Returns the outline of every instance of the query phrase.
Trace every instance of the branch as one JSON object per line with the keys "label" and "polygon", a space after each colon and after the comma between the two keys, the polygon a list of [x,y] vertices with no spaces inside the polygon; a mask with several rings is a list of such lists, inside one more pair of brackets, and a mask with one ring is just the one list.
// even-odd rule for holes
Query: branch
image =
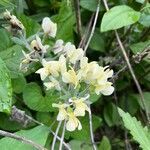
{"label": "branch", "polygon": [[[149,125],[150,123],[150,119],[147,108],[145,102],[144,96],[143,95],[142,90],[138,81],[135,74],[133,69],[131,65],[128,57],[124,47],[118,34],[117,30],[115,30],[115,34],[119,45],[122,52],[128,68],[129,68],[129,70],[134,81],[140,95],[143,106],[145,110],[146,115]],[[103,0],[106,10],[108,11],[109,9],[108,5],[106,0]]]}
{"label": "branch", "polygon": [[13,133],[8,132],[0,130],[0,135],[3,136],[12,138],[22,142],[30,145],[39,150],[47,150],[47,149],[40,145],[30,140],[25,138],[25,137],[20,136]]}
{"label": "branch", "polygon": [[80,48],[81,47],[82,49],[87,39],[90,29],[91,28],[94,17],[94,14],[96,13],[93,13],[88,24],[87,29],[86,31],[85,29],[84,35],[82,37],[78,47]]}
{"label": "branch", "polygon": [[97,21],[98,17],[98,15],[100,7],[100,0],[98,0],[98,2],[96,12],[94,21],[93,25],[90,36],[88,40],[84,49],[84,53],[86,53],[86,51],[89,45],[94,33]]}
{"label": "branch", "polygon": [[81,16],[80,9],[79,0],[74,0],[74,4],[76,17],[77,27],[77,31],[81,39],[82,35],[82,29]]}

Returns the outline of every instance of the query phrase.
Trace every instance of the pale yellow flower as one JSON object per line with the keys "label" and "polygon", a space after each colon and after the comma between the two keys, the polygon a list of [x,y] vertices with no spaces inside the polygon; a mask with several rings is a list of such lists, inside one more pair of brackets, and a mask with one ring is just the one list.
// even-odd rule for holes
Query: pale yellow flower
{"label": "pale yellow flower", "polygon": [[87,57],[83,57],[80,62],[80,66],[79,73],[78,73],[81,79],[82,81],[83,79],[86,83],[90,83],[94,80],[95,80],[98,74],[99,66],[97,63],[98,62],[93,61],[93,62],[88,63],[88,59]]}
{"label": "pale yellow flower", "polygon": [[61,90],[60,84],[59,83],[56,79],[51,76],[50,78],[49,76],[50,82],[45,82],[44,85],[46,86],[46,90],[50,90],[50,89],[54,88],[59,91]]}
{"label": "pale yellow flower", "polygon": [[74,112],[70,111],[68,113],[67,111],[68,118],[66,124],[66,129],[69,131],[73,131],[77,128],[79,130],[83,129],[82,128],[82,126],[79,120],[75,115]]}
{"label": "pale yellow flower", "polygon": [[69,69],[69,71],[62,74],[62,78],[63,82],[73,84],[75,87],[76,88],[79,82],[79,78],[74,69],[72,67],[70,71]]}
{"label": "pale yellow flower", "polygon": [[39,36],[36,35],[36,40],[33,40],[30,45],[31,45],[32,48],[38,51],[42,51],[42,53],[46,53],[48,48],[50,47],[47,45],[43,45],[41,40]]}
{"label": "pale yellow flower", "polygon": [[111,82],[106,82],[106,83],[93,85],[95,86],[95,92],[98,96],[101,92],[103,95],[111,95],[114,91],[114,87],[113,87]]}
{"label": "pale yellow flower", "polygon": [[57,28],[57,24],[52,22],[50,18],[49,17],[45,17],[42,22],[42,28],[45,34],[49,34],[48,35],[54,38],[56,36]]}
{"label": "pale yellow flower", "polygon": [[73,64],[75,64],[77,61],[82,59],[84,54],[84,53],[83,49],[79,48],[77,49],[70,49],[66,51],[66,54],[69,59],[69,61]]}
{"label": "pale yellow flower", "polygon": [[59,109],[59,112],[57,116],[57,121],[61,121],[67,119],[68,115],[66,110],[64,109],[70,105],[64,104],[59,103],[59,104],[54,103],[53,102],[52,107],[55,107]]}
{"label": "pale yellow flower", "polygon": [[62,55],[59,57],[59,61],[60,69],[61,74],[65,73],[67,71],[66,62],[66,57],[65,59],[64,55]]}
{"label": "pale yellow flower", "polygon": [[75,105],[75,109],[74,112],[75,116],[85,116],[85,111],[91,112],[90,111],[90,110],[86,103],[84,102],[89,98],[89,94],[87,97],[79,98],[80,99],[75,98],[74,100],[70,99],[69,101],[73,103]]}
{"label": "pale yellow flower", "polygon": [[42,62],[43,68],[40,69],[35,72],[39,74],[40,74],[42,80],[44,80],[47,76],[51,75],[55,77],[58,77],[59,76],[60,66],[58,61],[51,61],[47,62],[47,61],[43,59]]}

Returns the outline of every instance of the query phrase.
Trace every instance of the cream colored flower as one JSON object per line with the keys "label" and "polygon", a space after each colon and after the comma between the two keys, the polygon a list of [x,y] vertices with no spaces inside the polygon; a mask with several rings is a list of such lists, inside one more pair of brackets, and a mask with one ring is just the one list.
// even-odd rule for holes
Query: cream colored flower
{"label": "cream colored flower", "polygon": [[47,61],[43,59],[42,62],[43,68],[40,69],[35,72],[39,74],[40,74],[42,80],[44,80],[47,76],[51,75],[55,77],[58,77],[59,76],[60,66],[58,61],[51,61],[47,62]]}
{"label": "cream colored flower", "polygon": [[66,51],[66,54],[69,59],[69,61],[73,64],[75,64],[77,61],[82,59],[84,54],[84,53],[83,49],[79,48],[77,49],[70,49]]}
{"label": "cream colored flower", "polygon": [[66,62],[66,57],[65,59],[64,55],[62,55],[59,57],[59,61],[60,69],[61,74],[65,73],[67,71]]}
{"label": "cream colored flower", "polygon": [[98,66],[97,62],[93,62],[95,61],[88,63],[88,59],[87,57],[83,57],[80,62],[80,68],[79,73],[78,73],[81,79],[82,80],[89,84],[90,83],[94,81],[92,80],[95,80],[98,74],[99,64]]}
{"label": "cream colored flower", "polygon": [[42,22],[42,28],[45,34],[49,34],[48,35],[54,38],[56,36],[57,28],[57,24],[52,22],[50,18],[49,17],[45,17]]}
{"label": "cream colored flower", "polygon": [[95,92],[98,96],[101,92],[103,95],[111,95],[114,91],[114,87],[113,87],[111,82],[105,82],[107,83],[99,84],[95,85]]}
{"label": "cream colored flower", "polygon": [[63,44],[64,43],[63,40],[59,39],[60,40],[57,40],[53,48],[54,55],[55,54],[59,54],[57,53],[63,52],[64,47]]}
{"label": "cream colored flower", "polygon": [[76,73],[72,67],[70,71],[69,69],[69,71],[62,74],[62,78],[63,82],[72,84],[76,87],[73,88],[76,88],[79,82],[79,78],[77,74]]}
{"label": "cream colored flower", "polygon": [[79,120],[75,115],[74,112],[70,111],[68,112],[67,113],[68,117],[66,125],[66,129],[69,131],[73,131],[77,128],[79,130],[83,129],[82,128],[82,126]]}
{"label": "cream colored flower", "polygon": [[71,102],[75,105],[75,108],[74,112],[75,116],[85,116],[85,111],[91,112],[90,111],[90,110],[86,103],[84,102],[89,98],[89,94],[87,97],[85,97],[77,99],[71,100],[73,99],[68,100]]}
{"label": "cream colored flower", "polygon": [[64,104],[59,103],[59,104],[54,103],[53,102],[52,107],[55,107],[59,109],[59,112],[57,116],[57,121],[61,121],[67,119],[67,115],[68,115],[65,109],[65,108],[69,106],[70,105]]}
{"label": "cream colored flower", "polygon": [[60,84],[59,83],[56,79],[51,76],[49,79],[50,79],[50,82],[45,82],[44,85],[46,86],[46,90],[50,90],[50,89],[54,88],[59,91],[61,90]]}
{"label": "cream colored flower", "polygon": [[41,40],[39,36],[36,35],[36,40],[33,40],[31,43],[31,47],[36,50],[38,51],[42,51],[42,53],[46,53],[48,48],[50,47],[47,45],[43,45]]}

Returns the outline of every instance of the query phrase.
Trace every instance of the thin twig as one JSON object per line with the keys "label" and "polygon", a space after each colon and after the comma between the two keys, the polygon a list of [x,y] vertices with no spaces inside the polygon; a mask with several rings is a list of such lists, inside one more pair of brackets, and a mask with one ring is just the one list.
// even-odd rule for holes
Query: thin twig
{"label": "thin twig", "polygon": [[[145,109],[146,116],[149,124],[150,124],[150,120],[147,108],[145,102],[144,96],[143,95],[142,90],[138,81],[136,77],[133,69],[131,65],[128,57],[124,47],[118,34],[117,30],[115,30],[115,33],[118,43],[123,54],[124,58],[126,62],[132,77],[135,83],[137,88],[140,95],[143,106]],[[103,0],[106,10],[108,11],[109,9],[108,5],[106,0]]]}
{"label": "thin twig", "polygon": [[25,143],[30,145],[39,150],[47,150],[47,149],[40,145],[30,140],[25,138],[25,137],[20,136],[13,133],[8,132],[1,130],[0,131],[0,135],[3,136],[12,138]]}
{"label": "thin twig", "polygon": [[54,136],[51,148],[51,150],[55,150],[54,149],[55,146],[58,133],[61,126],[62,121],[59,121],[57,128],[55,132],[55,136]]}
{"label": "thin twig", "polygon": [[64,138],[66,125],[66,121],[65,119],[64,124],[62,134],[60,142],[59,150],[62,150],[62,147]]}
{"label": "thin twig", "polygon": [[92,119],[92,115],[90,106],[88,107],[90,108],[89,115],[89,121],[90,131],[91,143],[92,141],[93,150],[97,150],[97,148],[95,144],[94,138],[93,131]]}
{"label": "thin twig", "polygon": [[82,37],[78,47],[81,48],[83,48],[88,36],[90,29],[91,28],[94,17],[95,13],[93,13],[88,24],[87,28],[86,28],[83,36]]}
{"label": "thin twig", "polygon": [[84,53],[86,53],[86,51],[89,45],[94,33],[97,21],[100,7],[100,0],[98,0],[98,2],[95,16],[94,21],[92,28],[91,33],[88,40],[84,49]]}
{"label": "thin twig", "polygon": [[74,0],[74,4],[76,17],[77,29],[78,34],[80,37],[81,39],[82,35],[82,27],[81,18],[80,7],[79,0]]}

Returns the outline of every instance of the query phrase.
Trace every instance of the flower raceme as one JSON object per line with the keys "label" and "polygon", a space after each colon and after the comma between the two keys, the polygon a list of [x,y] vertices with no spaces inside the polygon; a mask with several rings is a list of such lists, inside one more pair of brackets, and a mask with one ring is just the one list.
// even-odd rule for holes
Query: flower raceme
{"label": "flower raceme", "polygon": [[[113,93],[114,89],[111,82],[109,82],[109,78],[113,77],[113,70],[110,70],[108,66],[104,67],[100,66],[96,61],[89,62],[87,57],[84,56],[84,52],[82,48],[76,48],[70,41],[65,44],[63,40],[59,39],[55,42],[54,46],[51,47],[43,42],[50,37],[54,38],[56,36],[57,28],[57,24],[52,22],[50,18],[45,17],[42,22],[41,28],[43,32],[41,32],[34,36],[35,37],[26,47],[30,52],[26,54],[23,50],[24,59],[22,60],[22,64],[28,64],[32,62],[40,62],[42,66],[35,72],[40,75],[42,81],[47,90],[51,90],[51,89],[55,90],[60,93],[60,100],[61,98],[65,101],[58,104],[54,103],[51,105],[59,109],[59,111],[57,116],[57,120],[60,121],[66,120],[66,129],[69,131],[73,131],[76,129],[81,130],[82,128],[81,124],[78,118],[86,115],[86,111],[90,113],[90,109],[88,105],[86,100],[90,97],[90,93],[94,91],[97,95],[101,94],[106,95],[110,95]],[[46,57],[51,53],[56,55],[55,59],[51,59]],[[11,18],[10,13],[5,14],[6,18]],[[86,97],[82,97],[83,93],[89,95]]]}

